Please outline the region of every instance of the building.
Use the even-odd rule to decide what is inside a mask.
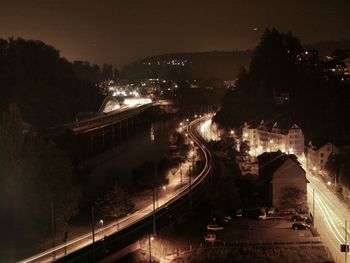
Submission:
[[[326,163],[330,154],[338,154],[339,150],[336,146],[329,142],[320,144],[315,144],[310,141],[308,146],[307,149],[307,169],[310,171],[315,172],[319,172],[323,170]]]
[[[276,121],[272,126],[267,124],[262,120],[259,124],[255,126],[249,125],[245,122],[243,129],[242,129],[243,141],[247,141],[250,148],[250,155],[256,156],[264,152],[280,151],[301,156],[304,152],[304,135],[302,131],[298,125],[294,124],[287,126],[289,128],[281,128]]]
[[[305,170],[302,168],[295,155],[289,155],[279,151],[275,152],[264,153],[258,156],[259,170],[259,179],[268,198],[268,203],[275,208],[296,208],[294,207],[284,207],[285,195],[287,189],[296,189],[296,191],[300,191],[302,198],[306,198],[307,190],[307,182]]]

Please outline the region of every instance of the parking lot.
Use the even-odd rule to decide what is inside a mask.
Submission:
[[[217,239],[222,240],[228,242],[248,242],[285,242],[314,241],[319,240],[314,237],[309,229],[305,230],[293,230],[292,225],[294,222],[287,218],[286,219],[268,220],[260,220],[244,218],[234,218],[232,221],[225,225],[223,225],[224,229],[223,231],[216,231]]]

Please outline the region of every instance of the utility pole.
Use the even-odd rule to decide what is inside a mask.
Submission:
[[[64,240],[65,244],[64,251],[64,255],[68,254],[67,253],[67,245],[68,235],[68,231],[66,230],[64,234]]]
[[[52,248],[56,247],[55,246],[55,227],[54,222],[55,224],[54,213],[54,205],[52,201],[51,202],[51,224],[52,240]],[[55,250],[53,250],[53,255],[52,253],[53,259],[54,261],[56,257],[56,255]]]
[[[156,236],[156,210],[155,195],[155,187],[153,184],[153,235]]]
[[[151,238],[150,233],[148,237],[149,241],[149,262],[151,263],[152,262],[152,258],[151,245]]]
[[[180,172],[180,184],[182,187],[182,166],[180,162],[179,166]]]
[[[96,262],[95,251],[95,228],[94,224],[95,226],[94,211],[94,207],[92,207],[91,210],[91,220],[92,236],[92,240],[93,252],[92,250],[93,254],[93,262]]]

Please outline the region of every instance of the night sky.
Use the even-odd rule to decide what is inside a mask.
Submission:
[[[0,0],[0,38],[21,37],[28,39],[38,39],[54,46],[61,51],[61,54],[70,60],[86,60],[93,63],[111,63],[119,66],[145,56],[171,52],[190,51],[233,50],[250,49],[256,45],[264,28],[274,26],[281,31],[291,30],[296,35],[305,43],[344,38],[350,38],[350,0],[279,0],[275,1],[265,0],[212,0],[129,0],[115,1],[101,0],[97,1],[81,0]]]

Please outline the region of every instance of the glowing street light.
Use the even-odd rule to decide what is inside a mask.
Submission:
[[[327,185],[329,185],[330,187],[331,183],[330,180],[329,182],[328,180]]]
[[[102,232],[103,228],[104,221],[101,219],[99,222],[101,226],[100,228],[100,232]]]
[[[232,136],[234,134],[234,130],[231,130],[230,133]]]

